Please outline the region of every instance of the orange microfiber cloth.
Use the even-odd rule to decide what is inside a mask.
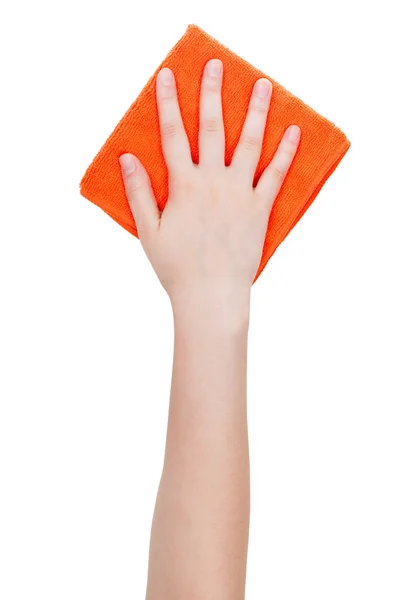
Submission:
[[[164,209],[168,196],[168,174],[162,152],[156,101],[156,75],[161,68],[169,66],[175,74],[178,97],[183,120],[191,147],[193,162],[198,163],[198,140],[200,84],[206,62],[212,58],[220,58],[224,66],[222,97],[226,144],[226,164],[229,164],[241,132],[254,83],[261,77],[268,77],[273,87],[261,156],[255,176],[254,186],[272,158],[287,127],[293,123],[301,127],[301,138],[297,152],[272,208],[261,261],[254,282],[258,278],[270,257],[311,204],[327,179],[331,175],[350,146],[350,142],[339,128],[308,106],[278,83],[231,51],[196,25],[191,24],[154,73],[97,154],[80,181],[80,193],[101,208],[128,231],[138,237],[136,226],[125,194],[118,156],[124,153],[136,154],[148,172],[160,209]]]

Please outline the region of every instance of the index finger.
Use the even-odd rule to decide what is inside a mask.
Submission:
[[[165,67],[158,72],[156,83],[156,92],[159,122],[163,153],[169,171],[173,173],[183,168],[187,168],[193,165],[189,143],[182,119],[177,94],[175,79],[172,70]]]

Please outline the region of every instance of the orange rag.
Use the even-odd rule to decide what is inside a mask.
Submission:
[[[148,172],[160,210],[164,209],[168,196],[168,173],[162,152],[156,101],[156,75],[161,68],[168,66],[175,74],[179,103],[194,162],[198,162],[199,95],[201,79],[206,62],[213,57],[221,59],[224,66],[222,97],[226,144],[226,164],[229,164],[240,136],[254,83],[261,77],[266,77],[273,83],[273,88],[260,160],[255,174],[254,186],[272,158],[288,125],[295,124],[301,128],[301,138],[297,152],[272,208],[261,259],[254,283],[277,248],[314,200],[324,183],[333,172],[349,148],[350,142],[341,130],[275,81],[227,48],[196,25],[190,24],[183,35],[167,55],[110,135],[87,169],[80,183],[80,194],[97,205],[129,232],[138,237],[136,226],[125,194],[118,157],[125,152],[137,155]]]

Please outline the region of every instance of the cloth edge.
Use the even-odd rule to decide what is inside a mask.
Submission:
[[[290,221],[286,221],[280,229],[275,234],[275,241],[274,245],[269,252],[263,253],[257,273],[253,281],[253,286],[266,266],[268,262],[278,248],[314,201],[324,185],[336,169],[344,157],[351,146],[351,142],[342,131],[343,137],[342,143],[338,144],[336,152],[331,154],[328,161],[321,166],[317,174],[310,183],[305,200],[299,211],[295,213]]]

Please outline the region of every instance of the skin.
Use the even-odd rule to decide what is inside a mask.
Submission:
[[[171,301],[174,324],[174,353],[165,457],[152,525],[146,600],[243,600],[245,593],[250,504],[250,486],[247,417],[247,346],[251,289],[260,261],[271,208],[294,158],[300,140],[300,129],[294,124],[285,132],[271,162],[253,187],[254,175],[259,160],[272,89],[269,79],[260,79],[255,84],[240,139],[229,166],[225,166],[225,140],[221,98],[223,63],[214,58],[205,65],[200,93],[199,164],[193,164],[189,144],[181,117],[173,72],[166,67],[158,73],[156,89],[162,148],[169,175],[169,200],[161,215],[147,173],[137,157],[126,153],[119,158],[127,198],[136,223],[141,244]]]

